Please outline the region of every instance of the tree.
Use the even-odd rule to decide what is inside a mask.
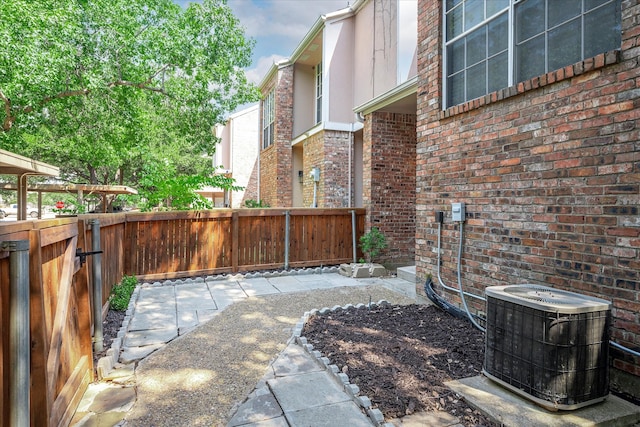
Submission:
[[[166,164],[173,174],[206,175],[210,162],[203,155],[213,155],[216,141],[211,131],[214,124],[223,122],[225,115],[240,105],[257,99],[257,89],[247,82],[242,67],[249,66],[252,42],[245,39],[243,30],[223,0],[204,0],[202,4],[192,3],[186,11],[169,0],[14,0],[3,3],[0,13],[0,147],[59,165],[66,179],[77,182],[138,185],[149,164]]]

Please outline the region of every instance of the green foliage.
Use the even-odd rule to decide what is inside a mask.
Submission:
[[[373,259],[379,255],[383,249],[387,248],[386,238],[382,232],[376,227],[372,227],[371,230],[360,237],[360,247],[363,252],[364,253],[368,263],[373,262]]]
[[[154,208],[163,208],[179,210],[202,209],[211,209],[213,205],[211,201],[197,194],[196,191],[206,186],[230,190],[240,190],[243,188],[233,185],[234,179],[221,175],[216,175],[209,177],[198,175],[187,175],[168,177],[150,174],[142,181],[139,189],[145,200],[141,207],[142,210],[150,210]]]
[[[215,151],[217,141],[210,130],[239,106],[259,99],[257,88],[247,82],[243,68],[251,64],[251,53],[254,42],[245,38],[244,31],[224,0],[203,0],[184,9],[170,0],[94,0],[90,1],[12,0],[3,2],[0,11],[0,148],[60,166],[62,180],[81,183],[129,185],[136,188],[146,180],[155,182],[182,176],[211,175],[211,156]]]
[[[128,307],[131,296],[137,285],[137,279],[132,276],[126,276],[122,278],[121,282],[113,287],[109,300],[109,306],[112,310],[121,311],[126,311]]]
[[[244,201],[244,206],[247,208],[268,208],[271,206],[262,200],[258,201],[257,201],[253,199],[249,199]]]

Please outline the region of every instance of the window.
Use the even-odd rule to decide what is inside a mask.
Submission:
[[[315,101],[316,99],[315,108],[315,123],[317,124],[322,121],[322,82],[322,63],[319,63],[315,69]]]
[[[262,143],[263,149],[267,148],[274,143],[274,129],[275,109],[274,98],[275,100],[274,90],[271,90],[266,96],[263,100],[262,111],[263,109],[263,117],[262,124],[263,136]]]
[[[619,49],[621,44],[621,0],[446,0],[444,21],[445,29],[445,108],[467,101],[610,50]]]

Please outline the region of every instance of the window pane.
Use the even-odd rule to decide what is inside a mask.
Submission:
[[[484,0],[467,0],[465,3],[465,15],[464,24],[465,30],[469,29],[483,21],[484,17]]]
[[[554,0],[548,2],[548,28],[551,28],[580,15],[581,11],[581,6],[582,0]]]
[[[486,47],[487,43],[486,39],[487,27],[483,26],[466,37],[467,45],[466,49],[467,53],[466,56],[467,60],[466,62],[467,66],[473,65],[480,61],[486,59]]]
[[[585,12],[589,11],[594,8],[606,3],[611,0],[585,0]],[[619,0],[614,0],[614,3],[619,2]]]
[[[486,94],[486,62],[484,61],[472,67],[467,70],[467,100],[473,99],[482,96]]]
[[[580,20],[575,19],[567,23],[548,32],[548,69],[549,71],[558,69],[570,64],[578,62],[582,59],[581,44],[581,31]]]
[[[487,93],[494,92],[494,91],[508,87],[508,52],[503,53],[488,60],[488,84]]]
[[[517,5],[515,10],[516,22],[516,43],[519,43],[536,35],[544,31],[545,29],[545,10],[544,1],[534,0],[536,1],[526,0]]]
[[[460,73],[451,77],[447,80],[448,104],[449,106],[459,104],[465,102],[464,89],[465,88],[464,81],[464,73]]]
[[[491,56],[508,48],[508,14],[505,13],[501,16],[490,23],[488,27],[488,55]]]
[[[464,39],[461,39],[449,46],[447,54],[448,54],[448,68],[447,66],[448,71],[447,74],[450,75],[455,73],[463,69],[465,65],[465,50]]]
[[[545,73],[545,61],[544,36],[538,36],[516,48],[517,81],[523,81],[535,76],[541,75]]]
[[[463,8],[464,7],[460,6],[447,14],[447,40],[450,40],[459,35],[463,32]]]
[[[601,53],[621,48],[621,34],[620,11],[618,8],[618,1],[589,13],[585,15],[585,41],[584,52],[585,58],[589,58]]]
[[[487,15],[486,17],[487,19],[508,7],[509,3],[509,0],[488,0],[486,6],[487,11]]]
[[[463,1],[461,0],[447,0],[446,3],[446,11],[448,11],[452,8],[458,4],[459,4]]]

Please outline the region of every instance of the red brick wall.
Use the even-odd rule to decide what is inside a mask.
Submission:
[[[532,283],[552,286],[599,297],[613,302],[612,340],[635,349],[640,347],[640,108],[639,24],[640,8],[637,0],[622,1],[622,50],[601,55],[530,80],[445,111],[441,110],[441,0],[419,0],[418,67],[420,71],[418,89],[417,237],[416,254],[419,277],[435,271],[436,224],[433,219],[433,211],[444,210],[447,218],[442,236],[444,252],[442,270],[446,282],[454,284],[458,229],[450,222],[451,202],[466,202],[467,211],[461,281],[466,290],[481,294],[485,286]],[[640,375],[640,360],[614,351],[614,366],[632,374]]]
[[[304,143],[303,157],[304,171],[304,181],[303,194],[304,206],[311,206],[313,202],[314,181],[309,175],[313,167],[318,167],[320,171],[320,179],[317,189],[317,195],[318,207],[327,208],[336,208],[349,207],[349,176],[354,173],[349,166],[349,150],[351,149],[350,132],[325,130],[310,136]],[[353,158],[351,164],[353,169]]]
[[[416,115],[378,112],[366,116],[363,132],[363,174],[364,188],[363,201],[367,210],[366,231],[376,226],[385,235],[389,246],[380,257],[380,262],[396,265],[413,264],[415,256],[415,247],[416,207],[415,203],[416,175]]]
[[[310,136],[303,144],[303,174],[304,178],[303,189],[303,205],[310,208],[313,204],[314,181],[310,174],[313,167],[320,167],[320,177],[321,181],[319,182],[316,190],[317,204],[318,207],[326,207],[324,201],[324,188],[321,184],[325,176],[324,169],[324,132],[322,131]]]
[[[273,207],[292,207],[292,152],[291,147],[293,116],[293,66],[288,66],[278,70],[273,83],[264,88],[263,97],[275,87],[275,103],[274,144],[260,152],[260,198]],[[261,108],[260,119],[260,129],[262,133],[262,120],[263,112]]]

